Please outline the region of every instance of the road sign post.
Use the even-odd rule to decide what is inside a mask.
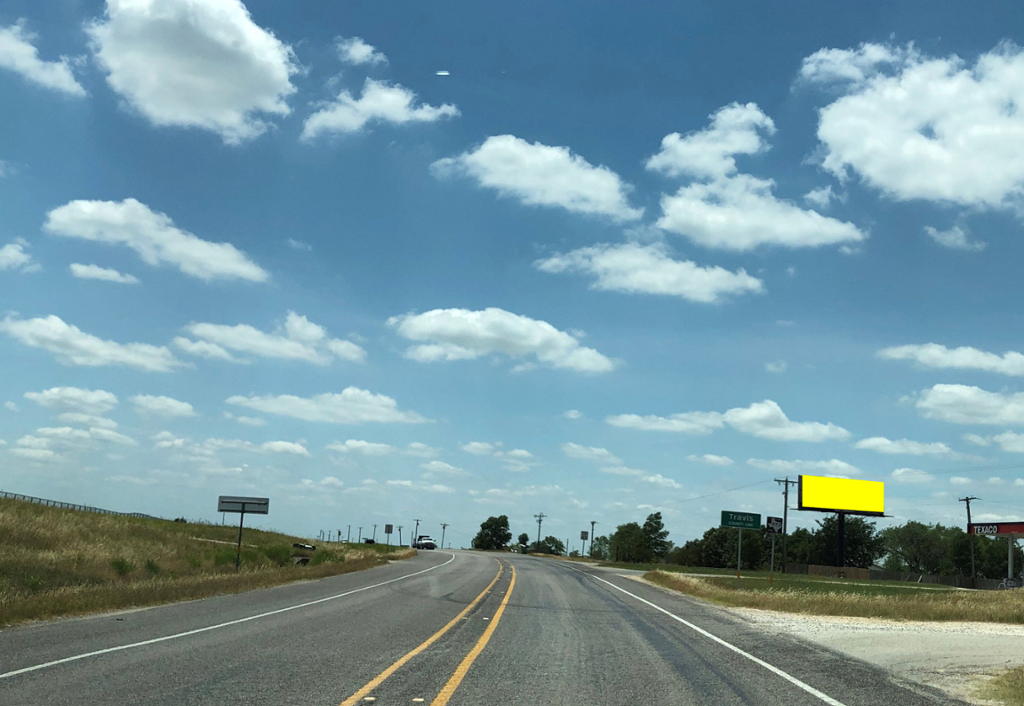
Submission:
[[[392,533],[393,528],[393,524],[385,524],[385,534],[387,538],[387,546],[390,547],[390,537]]]
[[[269,498],[233,496],[219,496],[218,505],[218,511],[223,513],[236,512],[240,514],[240,520],[236,554],[236,572],[240,567],[240,557],[242,542],[242,533],[245,513],[256,514],[269,514]]]
[[[721,527],[738,528],[737,557],[737,579],[736,586],[738,590],[740,586],[741,572],[742,529],[760,529],[761,517],[759,513],[747,513],[743,512],[721,511]]]
[[[581,550],[581,557],[586,555],[586,543],[589,538],[589,532],[584,530],[580,532],[580,537],[583,543]]]

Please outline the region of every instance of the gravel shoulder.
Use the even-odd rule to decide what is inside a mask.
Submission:
[[[796,637],[884,668],[903,679],[940,689],[951,696],[973,704],[986,705],[997,703],[977,698],[978,689],[984,682],[1002,671],[1024,664],[1024,626],[977,622],[943,622],[897,621],[871,618],[803,615],[749,608],[717,607],[768,634],[782,634]],[[633,575],[626,577],[666,590],[670,590]]]

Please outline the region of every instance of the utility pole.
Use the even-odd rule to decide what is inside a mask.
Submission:
[[[375,536],[377,525],[378,524],[374,524],[373,527],[372,541],[376,542],[375,541]]]
[[[449,523],[441,523],[442,529],[442,536],[441,547],[443,550],[445,546],[444,542],[445,538],[446,529],[449,525]]]
[[[418,539],[419,535],[418,534],[418,527],[421,520],[415,517],[415,522],[416,524],[414,532],[411,543],[415,543]]]
[[[787,554],[788,520],[788,494],[790,485],[797,485],[797,481],[790,481],[788,476],[784,479],[775,479],[776,483],[783,484],[784,490],[783,492],[784,498],[783,529],[782,546],[782,573],[786,573],[786,564],[788,559]]]
[[[976,578],[975,551],[975,544],[974,535],[970,534],[971,516],[971,510],[970,505],[971,501],[981,499],[974,496],[966,496],[957,500],[966,503],[968,529],[970,545],[971,561],[971,570],[972,588],[975,588]]]
[[[402,531],[403,527],[398,525],[397,530],[398,528],[399,540],[399,544],[400,548],[403,545],[402,540]]]
[[[361,533],[362,529],[361,525],[359,528],[358,526],[358,536],[357,543],[362,543]]]
[[[538,528],[537,545],[538,552],[539,551],[541,538],[541,528],[543,519],[546,515],[544,513],[540,513],[533,516],[537,519]]]
[[[351,529],[351,524],[347,525],[347,536],[346,543],[350,543]]]
[[[591,521],[590,548],[590,555],[589,553],[590,558],[593,558],[592,552],[593,548],[594,539],[595,537],[594,528],[597,523],[596,521]]]

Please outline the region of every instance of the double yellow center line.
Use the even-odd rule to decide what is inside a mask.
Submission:
[[[341,706],[354,706],[414,657],[424,651],[452,628],[461,620],[486,596],[501,577],[504,571],[504,567],[499,560],[499,570],[486,588],[455,617],[421,644],[400,658],[339,705]],[[484,633],[460,664],[430,706],[445,706],[465,677],[473,663],[486,646],[494,632],[508,602],[515,583],[516,569],[510,564],[512,575],[508,590]]]

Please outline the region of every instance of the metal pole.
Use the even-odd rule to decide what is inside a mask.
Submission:
[[[593,548],[594,532],[594,527],[597,523],[595,521],[591,521],[590,550],[590,558],[593,558],[592,553]]]
[[[1013,549],[1015,541],[1014,540],[1014,536],[1015,535],[1011,534],[1007,537],[1008,541],[1008,573],[1007,577],[1009,581],[1013,579]]]
[[[236,555],[236,571],[238,571],[240,567],[240,557],[242,542],[242,530],[244,521],[245,503],[242,503],[242,509],[240,515],[240,519],[238,541]]]
[[[845,513],[841,512],[838,515],[838,566],[845,569]]]
[[[346,543],[350,543],[351,528],[351,524],[347,525],[347,536]]]
[[[399,546],[403,546],[402,537],[402,531],[403,527],[398,525],[397,530],[398,528],[399,538]]]
[[[741,560],[742,538],[742,528],[738,528],[738,535],[737,558],[737,571],[736,588],[739,589],[740,587],[740,574]]]
[[[447,523],[443,523],[441,524],[442,528],[442,537],[441,548],[444,549],[445,545],[444,543],[445,539],[446,527],[450,525]]]
[[[976,579],[975,550],[975,543],[974,536],[971,532],[971,514],[970,501],[980,499],[971,495],[958,500],[966,503],[968,528],[968,536],[970,544],[971,564],[971,587],[975,589]]]
[[[359,528],[358,526],[358,536],[357,543],[362,543],[361,533],[362,529],[361,525]]]

